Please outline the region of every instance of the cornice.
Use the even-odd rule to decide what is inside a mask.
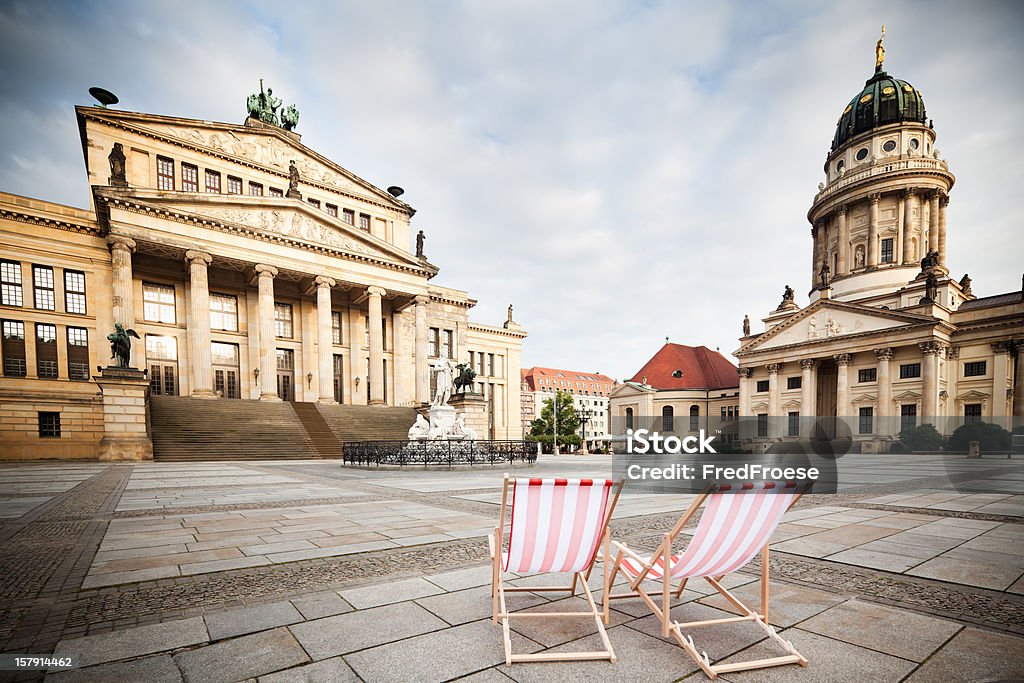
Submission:
[[[53,218],[24,211],[19,211],[4,207],[0,207],[0,219],[30,224],[99,237],[104,233],[98,225],[90,225],[69,220]]]
[[[467,329],[479,332],[482,332],[515,338],[522,339],[528,336],[527,332],[520,330],[513,330],[506,328],[487,325],[479,323],[467,322]]]

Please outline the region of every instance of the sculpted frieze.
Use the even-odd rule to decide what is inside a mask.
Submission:
[[[899,321],[841,310],[820,309],[805,318],[796,321],[787,329],[781,331],[757,346],[759,348],[770,348],[830,338],[898,327],[904,324]]]

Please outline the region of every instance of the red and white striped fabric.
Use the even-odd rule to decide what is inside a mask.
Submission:
[[[504,559],[504,570],[522,573],[572,572],[582,571],[591,565],[601,540],[609,496],[613,484],[612,480],[566,479],[515,479],[512,483],[512,518],[509,533],[509,547]]]
[[[768,493],[763,489],[774,488],[770,485],[755,491],[725,494],[715,493],[708,496],[700,522],[692,539],[682,554],[670,556],[670,576],[672,581],[687,578],[724,575],[736,571],[748,563],[768,541],[798,492]],[[629,557],[624,557],[621,566],[626,573],[635,578],[643,571],[644,565]],[[663,558],[659,556],[644,580],[661,581],[664,573]]]

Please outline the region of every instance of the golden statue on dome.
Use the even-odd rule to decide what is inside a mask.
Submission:
[[[876,72],[881,71],[884,62],[885,54],[883,43],[885,32],[885,25],[882,25],[881,35],[876,44]]]

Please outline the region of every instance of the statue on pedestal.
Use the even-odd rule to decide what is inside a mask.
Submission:
[[[827,261],[827,254],[819,274],[820,289],[829,289],[831,284],[830,275],[830,268]]]
[[[447,359],[439,359],[433,363],[432,369],[436,374],[436,388],[432,403],[433,406],[443,406],[447,405],[451,397],[454,383],[454,365],[452,361]]]
[[[419,230],[416,237],[416,256],[419,258],[425,258],[424,251],[425,235],[423,230]]]
[[[108,156],[111,173],[109,180],[110,185],[114,186],[127,187],[126,172],[126,157],[123,150],[123,145],[119,142],[114,142],[112,150]]]
[[[111,359],[117,359],[117,367],[124,368],[130,367],[131,349],[131,338],[141,339],[134,329],[130,329],[126,330],[121,323],[115,323],[115,331],[107,336],[108,341],[110,341],[112,354]]]
[[[470,364],[466,363],[460,363],[455,368],[455,373],[453,383],[454,387],[459,393],[463,393],[472,388],[474,382],[477,374]]]
[[[298,169],[295,161],[291,160],[289,163],[289,187],[286,196],[290,198],[297,198],[301,200],[302,196],[298,188],[300,177]]]
[[[751,326],[750,322],[749,315],[745,315],[744,317],[742,329],[745,337],[750,335],[751,330]]]
[[[963,296],[973,296],[972,289],[972,281],[968,274],[965,274],[959,283],[962,290]]]

